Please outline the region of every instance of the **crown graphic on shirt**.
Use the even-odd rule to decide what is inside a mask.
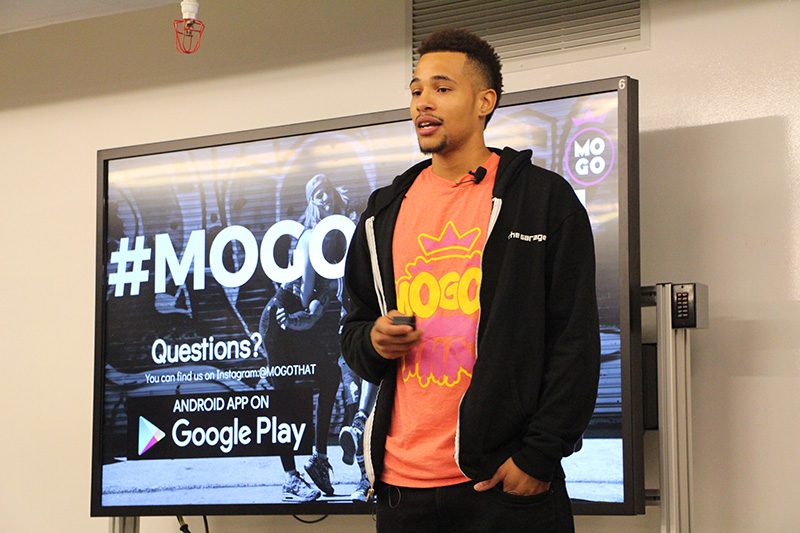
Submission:
[[[459,233],[452,221],[449,221],[438,238],[430,235],[422,234],[419,237],[419,243],[425,256],[430,256],[445,251],[449,252],[458,251],[467,254],[471,251],[480,235],[480,228],[475,228],[463,234]]]

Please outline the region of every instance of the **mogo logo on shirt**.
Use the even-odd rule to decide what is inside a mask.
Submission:
[[[418,239],[422,254],[406,266],[404,275],[397,280],[398,310],[406,314],[414,314],[420,319],[419,326],[427,332],[423,343],[405,358],[402,365],[402,373],[404,381],[416,376],[421,386],[426,387],[432,383],[451,387],[460,381],[463,372],[470,377],[474,363],[474,339],[471,335],[466,338],[455,332],[473,331],[479,308],[479,290],[481,279],[480,259],[481,251],[473,249],[480,234],[480,229],[476,228],[460,235],[452,222],[448,222],[441,234],[437,237],[423,234]]]
[[[460,236],[450,221],[438,238],[426,235],[420,235],[419,242],[424,255],[406,267],[406,276],[401,277],[397,283],[398,310],[406,314],[414,314],[421,318],[431,317],[439,309],[454,311],[459,310],[467,316],[479,310],[478,290],[481,278],[480,261],[480,250],[471,251],[480,233],[479,229],[474,229]],[[431,273],[429,265],[433,262],[452,260],[455,267],[463,268],[466,259],[467,268],[462,274],[455,270],[447,272],[438,279]],[[437,265],[437,270],[442,271],[441,265]]]

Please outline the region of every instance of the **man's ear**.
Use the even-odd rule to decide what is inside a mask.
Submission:
[[[492,89],[485,89],[478,94],[479,112],[481,117],[486,117],[494,110],[497,103],[497,93]]]

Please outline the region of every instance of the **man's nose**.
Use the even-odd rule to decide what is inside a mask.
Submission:
[[[429,110],[433,108],[433,103],[428,97],[426,92],[422,92],[417,99],[416,105],[416,109],[419,111]]]

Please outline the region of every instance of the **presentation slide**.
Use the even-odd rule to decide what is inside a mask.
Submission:
[[[368,389],[341,359],[338,330],[349,305],[342,281],[346,250],[369,195],[422,158],[410,120],[116,159],[107,162],[105,288],[102,327],[101,506],[111,511],[120,506],[319,504],[349,507],[363,499],[363,470],[358,460],[360,448],[352,414]],[[619,195],[617,148],[617,93],[612,92],[508,106],[497,111],[486,133],[488,146],[533,150],[533,163],[558,172],[571,184],[589,212],[596,241],[602,342],[602,374],[596,410],[580,450],[564,462],[572,498],[603,502],[623,501],[622,412],[620,362]],[[287,487],[288,473],[295,469],[307,485]],[[315,460],[313,450],[327,455],[328,465]]]

